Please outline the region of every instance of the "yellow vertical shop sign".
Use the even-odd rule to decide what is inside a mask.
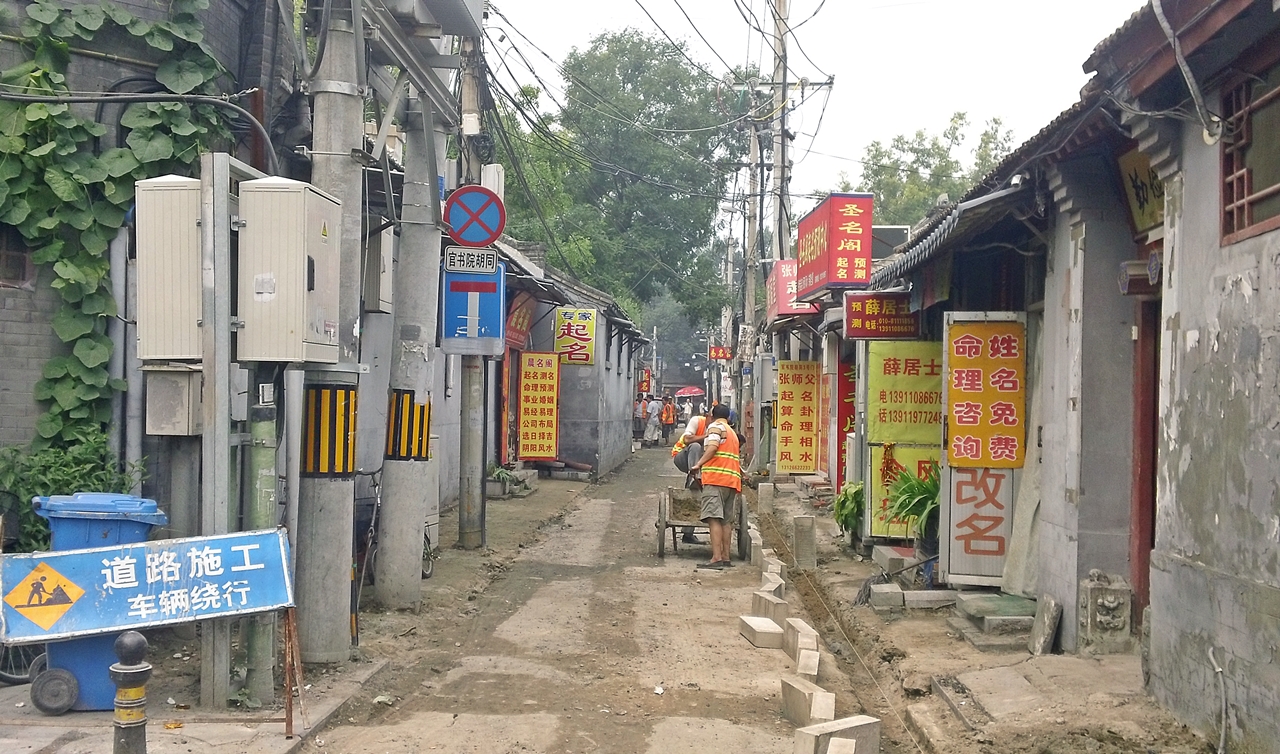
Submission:
[[[955,467],[984,468],[1022,468],[1025,456],[1026,412],[1025,357],[1025,324],[1018,321],[954,321],[946,327],[947,367],[947,385],[946,408],[948,465]]]
[[[1164,193],[1163,184],[1158,175],[1151,167],[1149,157],[1138,149],[1134,148],[1118,158],[1118,164],[1135,232],[1142,233],[1162,223],[1164,212]]]
[[[579,309],[560,307],[555,310],[555,331],[554,350],[560,357],[561,363],[576,365],[593,365],[595,361],[596,309]]]
[[[778,366],[777,439],[777,455],[776,466],[778,474],[812,474],[817,470],[818,447],[819,382],[821,365],[817,362],[779,361]]]
[[[905,471],[923,479],[939,461],[942,451],[941,446],[924,447],[918,446],[910,447],[888,444],[870,446],[871,469],[868,499],[871,503],[871,537],[904,538],[911,536],[910,528],[911,522],[888,518],[888,487],[897,479],[901,472]]]
[[[557,353],[533,352],[523,352],[520,357],[518,426],[519,432],[518,457],[522,460],[555,460],[558,454],[558,413],[559,359]]]
[[[943,360],[942,343],[927,341],[884,341],[868,343],[868,397],[866,422],[868,443],[900,443],[922,445],[940,445],[942,436],[942,398]]]

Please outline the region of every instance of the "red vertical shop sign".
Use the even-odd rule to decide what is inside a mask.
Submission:
[[[873,196],[869,194],[831,194],[800,221],[798,228],[798,263],[797,294],[800,299],[807,299],[829,289],[864,288],[870,283],[872,250]]]

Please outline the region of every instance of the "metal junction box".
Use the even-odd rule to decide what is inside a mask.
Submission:
[[[137,309],[137,356],[143,360],[198,360],[202,357],[200,323],[202,312],[201,241],[199,224],[201,209],[200,180],[170,175],[136,182],[136,240],[138,300]]]
[[[393,229],[388,228],[366,240],[364,272],[364,311],[371,312],[393,313],[394,251],[396,239]]]
[[[274,177],[242,182],[239,187],[240,229],[237,316],[243,323],[238,333],[237,359],[244,361],[337,363],[339,358],[338,317],[341,202],[306,183]]]

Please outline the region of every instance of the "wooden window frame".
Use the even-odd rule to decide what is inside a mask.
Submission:
[[[1241,57],[1234,66],[1237,74],[1224,82],[1221,98],[1224,136],[1220,144],[1219,204],[1221,246],[1227,246],[1280,228],[1280,215],[1257,222],[1252,222],[1252,206],[1260,201],[1280,194],[1280,181],[1257,191],[1252,184],[1252,176],[1243,163],[1242,152],[1253,144],[1252,115],[1255,111],[1280,99],[1280,84],[1258,96],[1252,90],[1256,75],[1268,71],[1280,63],[1280,47],[1273,44],[1255,48]]]

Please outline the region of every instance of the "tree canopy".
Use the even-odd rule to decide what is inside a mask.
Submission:
[[[913,225],[924,217],[944,193],[954,202],[989,172],[1012,148],[1012,134],[998,117],[988,120],[966,162],[959,153],[970,124],[965,113],[957,111],[941,134],[931,134],[922,129],[912,134],[898,134],[887,144],[876,140],[866,148],[861,179],[856,190],[874,193],[876,223],[884,225]],[[841,190],[854,190],[853,185],[842,176]]]
[[[728,298],[719,279],[720,260],[712,244],[716,218],[731,165],[745,152],[745,135],[734,127],[736,99],[723,97],[718,82],[708,80],[668,41],[630,29],[597,36],[586,49],[574,49],[564,61],[565,92],[554,113],[536,113],[538,91],[529,89],[496,106],[500,121],[499,158],[515,176],[514,190],[507,191],[511,233],[550,245],[551,263],[608,292],[632,309],[669,288],[694,323],[712,322]]]

